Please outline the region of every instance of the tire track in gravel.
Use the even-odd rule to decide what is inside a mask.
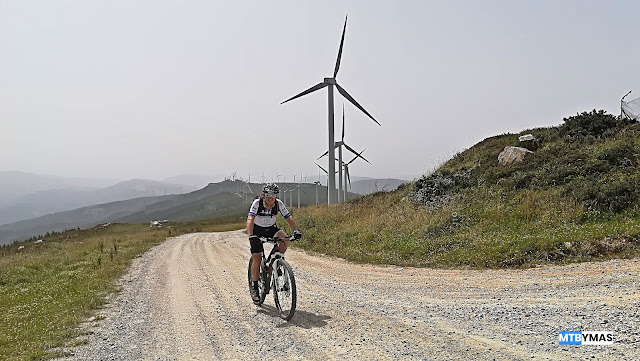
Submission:
[[[298,306],[294,318],[288,323],[278,317],[270,294],[262,307],[255,307],[248,296],[246,278],[249,253],[246,235],[241,231],[219,233],[195,233],[169,239],[135,260],[129,272],[121,281],[121,293],[115,295],[102,313],[104,320],[86,324],[91,332],[87,344],[72,350],[76,354],[63,360],[218,360],[255,358],[260,355],[269,359],[352,360],[461,360],[567,360],[591,358],[608,360],[639,359],[640,300],[637,277],[640,259],[541,267],[525,270],[440,270],[361,265],[330,257],[312,254],[293,249],[287,252],[287,258],[293,267],[298,289]],[[613,346],[595,347],[558,346],[557,335],[560,330],[605,330],[618,332],[618,339]]]

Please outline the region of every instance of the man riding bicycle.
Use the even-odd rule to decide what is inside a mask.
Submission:
[[[273,183],[268,183],[263,188],[263,195],[253,201],[248,214],[247,221],[247,232],[249,238],[252,261],[251,270],[252,286],[250,290],[250,294],[253,301],[256,304],[260,302],[258,286],[261,258],[264,249],[260,237],[264,237],[268,238],[275,237],[282,238],[287,237],[286,233],[278,228],[276,224],[276,220],[278,212],[282,215],[293,230],[295,240],[299,240],[302,236],[293,218],[281,200],[276,198],[279,193],[279,189],[277,185]],[[287,240],[280,243],[279,248],[280,252],[284,254],[289,245],[290,241]]]

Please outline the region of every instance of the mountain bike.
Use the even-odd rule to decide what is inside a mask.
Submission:
[[[256,305],[261,305],[264,301],[268,293],[273,289],[274,302],[281,318],[288,321],[292,318],[295,311],[297,297],[295,280],[293,272],[291,267],[278,248],[279,243],[288,240],[294,240],[293,236],[282,238],[270,238],[260,237],[263,244],[266,243],[273,243],[273,248],[266,258],[263,250],[258,284],[260,301]],[[250,257],[248,268],[248,283],[251,291],[252,285],[251,268],[253,260]]]

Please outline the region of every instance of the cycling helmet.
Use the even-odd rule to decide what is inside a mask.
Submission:
[[[274,183],[267,183],[263,188],[262,190],[264,194],[278,195],[279,193],[279,187]]]

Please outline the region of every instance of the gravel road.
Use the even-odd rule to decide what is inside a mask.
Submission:
[[[228,359],[343,360],[464,360],[640,360],[640,294],[638,278],[640,259],[541,267],[525,270],[440,270],[360,265],[333,258],[290,249],[286,257],[293,267],[298,288],[298,306],[292,321],[286,322],[278,317],[270,294],[261,307],[253,306],[247,291],[248,242],[242,230],[222,233],[195,233],[169,239],[135,260],[128,274],[121,279],[121,292],[113,296],[100,315],[83,326],[88,334],[85,344],[70,350],[74,355],[59,360],[224,360]],[[611,346],[558,346],[558,331],[616,331],[617,341]]]

